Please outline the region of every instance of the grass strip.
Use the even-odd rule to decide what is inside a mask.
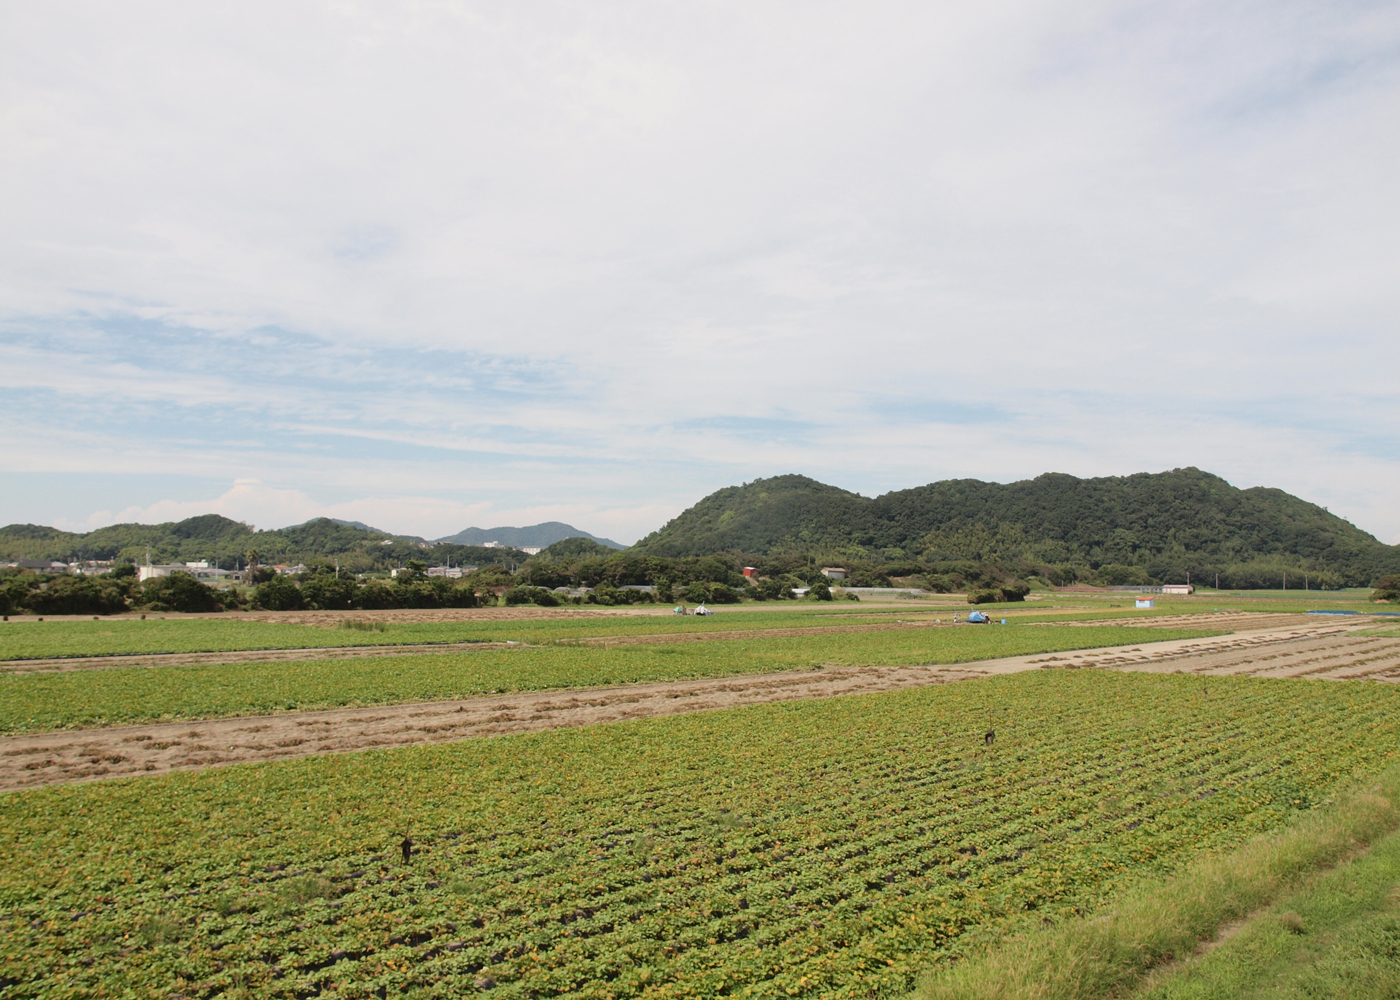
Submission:
[[[1249,1000],[1329,997],[1333,1000],[1361,1000],[1400,996],[1400,833],[1393,833],[1373,845],[1365,855],[1322,876],[1300,892],[1281,901],[1208,954],[1150,985],[1137,996],[1142,1000]]]
[[[1400,627],[1390,626],[1356,631],[1355,635],[1384,638],[1400,638]]]
[[[1193,951],[1199,942],[1213,937],[1219,928],[1276,899],[1300,878],[1333,863],[1400,826],[1400,768],[1390,767],[1370,788],[1342,797],[1335,806],[1309,814],[1281,832],[1259,836],[1229,854],[1205,856],[1172,880],[1131,890],[1107,913],[1020,935],[970,961],[931,974],[915,994],[922,1000],[1077,1000],[1120,995],[1152,968]]]
[[[868,666],[965,662],[1033,653],[1081,649],[1211,635],[1200,630],[1132,628],[1106,626],[1056,630],[1007,628],[889,631],[602,648],[572,646],[310,661],[122,668],[110,670],[0,676],[0,734],[116,725],[167,719],[195,719],[461,698],[508,691],[559,689],[740,675],[823,666]]]

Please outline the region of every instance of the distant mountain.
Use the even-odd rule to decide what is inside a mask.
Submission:
[[[393,534],[358,521],[351,521],[334,518],[324,518],[338,524],[347,527],[357,528],[364,531],[376,534],[388,536]],[[304,523],[308,524],[320,519],[314,519]]]
[[[470,528],[436,541],[465,545],[481,546],[493,542],[518,549],[531,548],[544,548],[568,538],[583,538],[592,540],[617,551],[626,547],[610,539],[602,538],[560,522],[547,522],[527,527],[501,527],[489,529]]]
[[[429,543],[416,537],[391,535],[361,524],[320,518],[282,529],[258,531],[245,524],[212,514],[157,525],[117,524],[81,534],[38,525],[10,525],[0,529],[0,559],[82,559],[144,561],[147,554],[157,563],[207,559],[228,568],[246,560],[253,549],[263,564],[333,562],[352,573],[386,569],[414,559],[438,563],[517,566],[528,557],[514,548],[484,548],[447,542]]]
[[[638,555],[695,556],[729,552],[761,556],[802,552],[824,557],[936,563],[959,560],[1026,564],[1137,567],[1156,580],[1209,580],[1214,572],[1240,571],[1230,578],[1280,581],[1283,570],[1329,572],[1348,585],[1367,585],[1378,574],[1400,571],[1400,547],[1387,545],[1341,518],[1279,489],[1238,489],[1217,476],[1190,467],[1161,473],[1087,479],[1052,473],[1010,484],[955,479],[869,498],[798,475],[781,476],[715,491],[630,549]],[[1240,569],[1247,566],[1260,570],[1252,575]]]

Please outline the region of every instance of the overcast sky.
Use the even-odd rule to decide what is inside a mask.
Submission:
[[[1400,532],[1400,4],[1319,3],[656,3],[73,3],[55,0],[0,10],[0,519],[86,529],[119,520],[169,520],[212,511],[270,528],[325,514],[425,536],[554,518],[629,543],[718,487],[794,471],[870,495],[958,476],[1011,482],[1051,470],[1092,477],[1196,465],[1243,486],[1275,485],[1338,512],[1390,543]]]

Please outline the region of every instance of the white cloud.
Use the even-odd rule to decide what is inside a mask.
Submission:
[[[1400,530],[1392,499],[1400,470],[1396,256],[1400,13],[1392,5],[1291,3],[1127,5],[1049,4],[560,5],[255,3],[231,9],[56,2],[7,10],[0,49],[0,381],[15,404],[0,419],[6,469],[38,475],[142,473],[268,484],[208,503],[297,518],[360,502],[404,532],[458,531],[460,512],[576,511],[594,533],[639,536],[706,490],[758,474],[802,470],[869,492],[951,476],[1029,477],[1047,469],[1104,475],[1194,463],[1243,484],[1272,483],[1349,512],[1388,539]],[[919,420],[893,414],[911,398],[931,405]],[[152,497],[113,502],[153,512]]]
[[[113,523],[166,523],[212,512],[263,529],[291,526],[319,517],[362,522],[392,533],[417,535],[430,539],[454,534],[467,527],[525,526],[546,521],[587,522],[594,533],[606,536],[611,530],[634,542],[632,530],[637,523],[653,523],[674,515],[678,510],[655,505],[639,508],[602,509],[585,504],[560,504],[498,510],[488,503],[464,504],[431,497],[367,497],[339,503],[321,503],[299,490],[276,488],[255,480],[238,480],[224,493],[212,497],[180,501],[165,500],[115,511],[100,510],[79,521],[61,520],[55,525],[66,530],[85,531]]]

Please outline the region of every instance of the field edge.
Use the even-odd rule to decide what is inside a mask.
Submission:
[[[1200,942],[1213,939],[1223,927],[1279,900],[1308,876],[1337,865],[1375,841],[1400,830],[1400,765],[1393,765],[1375,776],[1360,781],[1331,806],[1314,810],[1283,829],[1257,836],[1229,853],[1205,855],[1174,877],[1129,890],[1106,910],[1063,923],[1021,933],[971,959],[925,975],[910,1000],[1083,1000],[1120,995],[1157,967],[1193,952]]]

